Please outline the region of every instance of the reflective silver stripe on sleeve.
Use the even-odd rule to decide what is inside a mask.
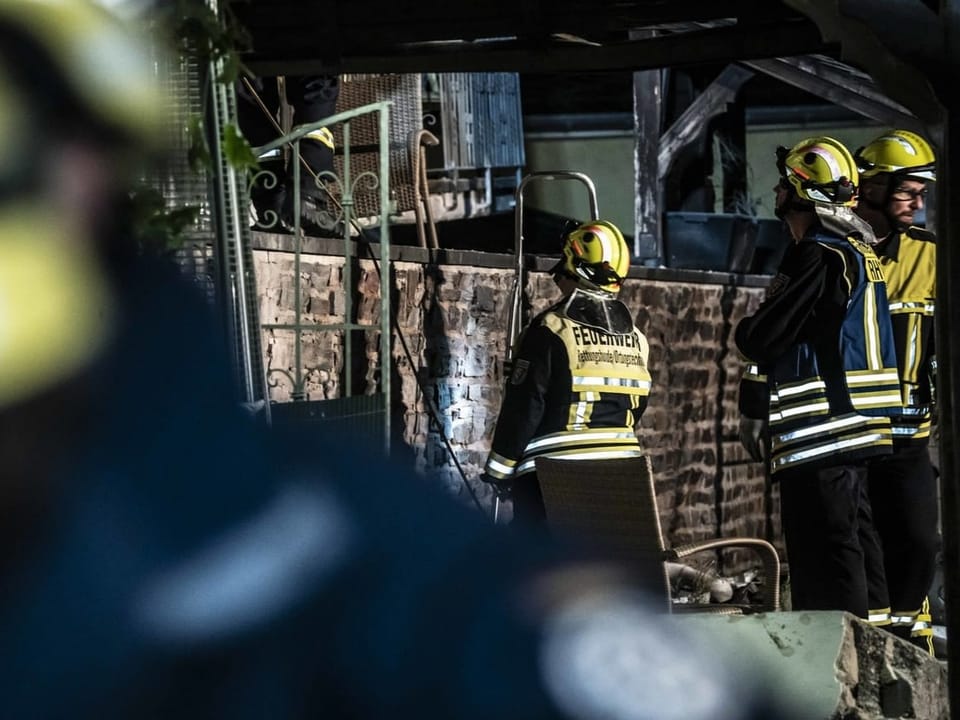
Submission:
[[[890,383],[895,384],[899,384],[899,377],[896,370],[887,370],[889,371],[864,373],[847,373],[847,382],[852,385]]]
[[[890,406],[894,406],[898,408],[902,405],[902,399],[899,392],[888,392],[886,393],[863,396],[854,395],[851,400],[856,408],[862,408]]]
[[[780,418],[784,420],[799,415],[820,413],[829,411],[829,402],[825,400],[817,403],[808,403],[804,405],[792,408],[782,409],[779,412]]]
[[[933,315],[935,311],[935,305],[930,303],[918,302],[898,302],[894,303],[889,303],[890,312],[911,311],[919,310],[925,314]]]
[[[507,477],[514,473],[515,466],[506,465],[492,458],[488,458],[485,468],[490,473],[501,476]]]
[[[525,449],[525,454],[536,451],[560,445],[568,445],[574,441],[632,440],[636,440],[636,434],[631,431],[608,431],[606,432],[589,432],[577,433],[574,437],[569,433],[547,436],[531,441]]]
[[[566,460],[582,460],[611,459],[642,456],[643,452],[638,448],[625,448],[621,450],[602,450],[592,451],[585,449],[569,452],[545,453],[536,457],[554,457]],[[535,469],[535,458],[529,458],[520,463],[517,467],[517,474],[524,474]]]
[[[778,388],[778,396],[782,398],[806,392],[812,390],[826,390],[826,385],[824,381],[816,380],[793,386],[782,386]]]
[[[864,416],[854,415],[813,426],[799,429],[778,436],[781,441],[785,443],[800,439],[824,432],[830,432],[843,429],[851,426],[855,426],[865,422],[869,422],[871,419]]]
[[[858,447],[882,442],[889,439],[884,435],[879,433],[869,434],[854,438],[784,455],[774,460],[773,467],[778,468],[807,461],[828,454]]]

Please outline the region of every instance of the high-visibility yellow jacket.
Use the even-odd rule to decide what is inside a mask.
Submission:
[[[642,454],[634,428],[645,408],[651,384],[648,368],[648,344],[644,335],[633,325],[628,308],[611,297],[594,296],[577,290],[571,303],[567,298],[535,318],[521,336],[484,472],[499,481],[535,471],[535,458],[542,456],[584,459],[628,457]]]
[[[885,276],[900,375],[903,410],[891,418],[894,444],[927,444],[929,440],[934,392],[935,367],[934,318],[936,290],[936,254],[935,235],[921,228],[911,227],[901,233],[894,233],[876,247]]]

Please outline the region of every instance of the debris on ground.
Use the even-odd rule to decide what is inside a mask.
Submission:
[[[671,596],[673,604],[698,604],[727,603],[741,605],[758,604],[762,590],[758,570],[748,570],[737,575],[722,577],[707,570],[703,570],[680,563],[669,562],[665,563],[671,587]]]

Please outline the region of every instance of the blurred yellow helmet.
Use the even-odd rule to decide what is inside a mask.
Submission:
[[[23,105],[18,108],[34,117],[42,113],[62,113],[61,124],[68,126],[73,122],[89,121],[122,135],[131,136],[138,142],[150,142],[155,138],[165,106],[158,90],[157,74],[149,53],[152,43],[99,4],[86,0],[0,0],[0,66],[5,66],[7,77],[18,85]],[[4,112],[14,112],[19,106],[6,106]],[[73,111],[86,117],[70,116]]]
[[[847,206],[855,206],[859,179],[858,169],[853,157],[847,148],[836,139],[826,136],[805,138],[790,149],[781,146],[777,150],[777,164],[784,186],[792,189],[800,199],[817,204]]]
[[[865,179],[886,173],[912,177],[922,180],[936,181],[935,158],[934,151],[926,140],[915,133],[905,130],[893,130],[876,138],[856,152],[855,159],[859,167],[861,178]]]
[[[16,404],[75,375],[97,355],[109,338],[113,314],[108,283],[99,264],[82,244],[66,241],[73,229],[53,218],[38,224],[44,208],[15,204],[0,207],[0,408]]]
[[[69,202],[59,203],[60,153],[64,142],[85,142],[103,152],[121,151],[106,164],[117,174],[117,160],[133,157],[130,147],[147,147],[160,139],[164,107],[149,51],[153,45],[99,5],[87,0],[0,0],[0,281],[0,408],[18,404],[73,377],[99,353],[109,337],[113,310],[110,284],[86,229],[77,227],[67,209]],[[76,165],[77,182],[85,181]]]
[[[593,220],[580,225],[563,237],[562,258],[553,270],[577,281],[579,286],[593,290],[599,290],[614,294],[618,293],[630,267],[630,252],[621,232],[612,222],[601,220]]]

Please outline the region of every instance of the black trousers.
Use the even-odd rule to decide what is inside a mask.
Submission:
[[[546,518],[545,507],[536,472],[530,472],[516,478],[511,490],[513,518],[510,525],[532,529],[546,529]]]
[[[878,539],[876,546],[865,544],[868,576],[884,575],[885,588],[870,584],[870,608],[890,607],[894,615],[904,615],[918,612],[927,596],[936,570],[936,557],[939,546],[937,484],[926,446],[911,446],[896,449],[893,454],[874,459],[867,463],[867,488],[872,512],[868,522],[861,522],[861,532],[874,534]],[[908,628],[893,631],[905,636],[909,635]]]
[[[814,470],[798,468],[781,472],[775,476],[780,483],[781,516],[790,574],[792,609],[797,610],[843,610],[863,618],[867,618],[868,598],[864,553],[859,532],[860,507],[867,504],[864,487],[866,472],[862,465],[850,464]]]

